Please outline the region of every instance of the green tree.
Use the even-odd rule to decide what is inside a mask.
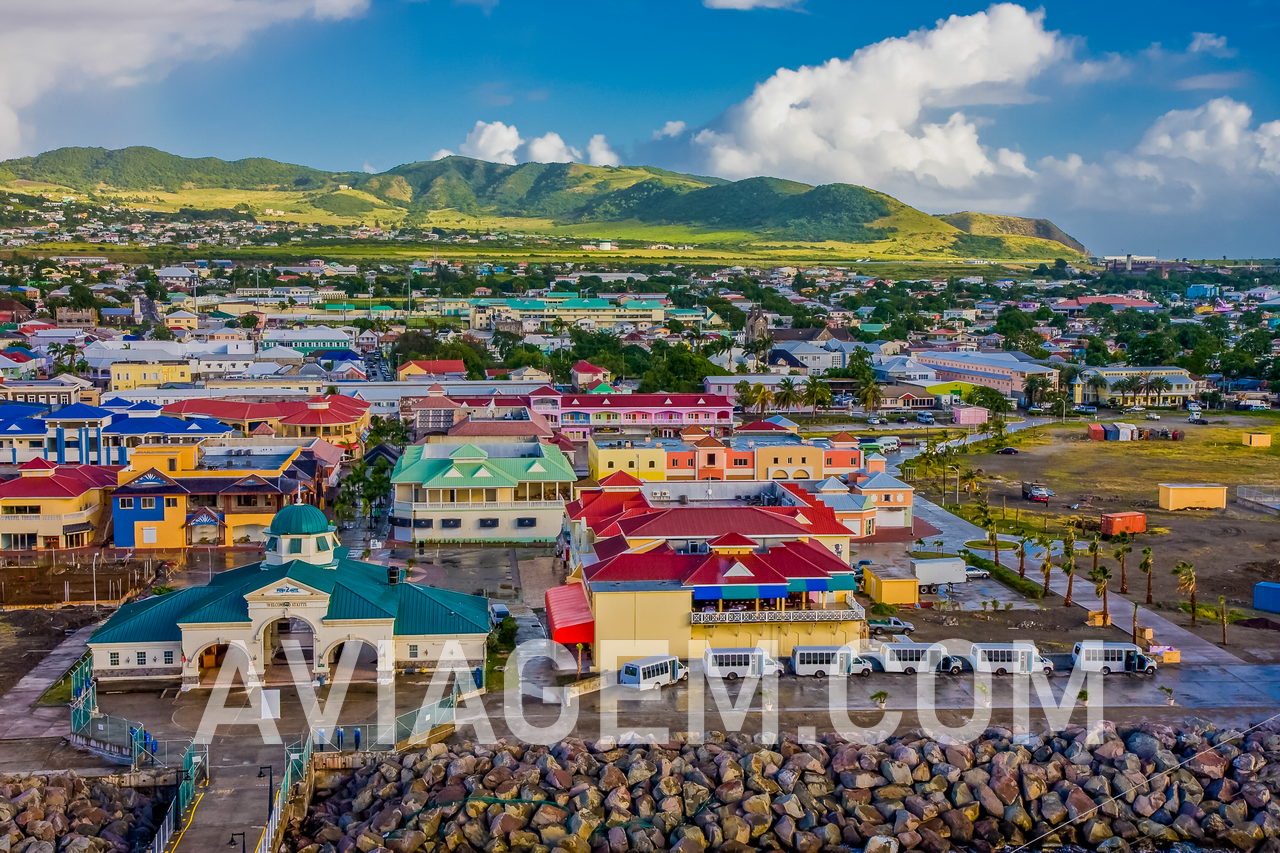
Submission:
[[[1128,594],[1128,581],[1126,563],[1127,555],[1133,552],[1133,547],[1129,544],[1130,538],[1128,533],[1122,533],[1113,538],[1116,546],[1112,552],[1112,556],[1117,561],[1119,569],[1120,594]]]
[[[833,397],[828,383],[816,377],[811,376],[806,379],[801,388],[801,402],[810,408],[812,415],[816,416],[818,408],[830,407]]]
[[[1102,606],[1103,624],[1110,624],[1109,597],[1109,585],[1112,578],[1112,571],[1107,566],[1099,566],[1091,571],[1089,578],[1094,583],[1095,593],[1101,598]]]
[[[799,388],[791,377],[785,377],[778,384],[774,390],[773,401],[777,409],[784,412],[793,410],[801,402],[801,392]]]
[[[1145,582],[1146,588],[1145,603],[1149,605],[1153,603],[1153,571],[1154,565],[1152,548],[1148,547],[1144,547],[1142,551],[1142,559],[1139,566],[1139,571],[1146,576]]]
[[[1177,588],[1179,592],[1188,596],[1191,616],[1191,623],[1193,627],[1197,625],[1198,617],[1197,592],[1197,577],[1194,565],[1185,561],[1179,561],[1171,572],[1177,580]]]

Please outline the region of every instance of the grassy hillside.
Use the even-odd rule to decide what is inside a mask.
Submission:
[[[1083,255],[1088,253],[1087,248],[1052,222],[1042,218],[1028,218],[971,212],[961,212],[936,217],[971,235],[992,237],[1021,236],[1053,241],[1064,245]]]
[[[67,148],[0,163],[0,185],[63,188],[161,211],[240,209],[260,219],[337,224],[382,223],[689,244],[721,250],[765,249],[769,253],[794,249],[857,256],[1031,260],[1083,253],[1083,247],[1049,221],[969,213],[935,218],[874,190],[847,184],[811,185],[761,176],[733,182],[642,166],[600,167],[574,163],[499,164],[457,156],[402,165],[378,174],[328,172],[260,158],[226,161],[215,158],[185,158],[148,148]]]

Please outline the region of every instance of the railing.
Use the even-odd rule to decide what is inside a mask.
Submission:
[[[21,521],[25,522],[40,521],[61,521],[65,523],[74,523],[78,521],[86,521],[101,513],[102,509],[94,509],[58,514],[12,514],[8,513],[0,514],[0,521]]]
[[[1236,491],[1236,499],[1253,504],[1264,510],[1275,513],[1280,513],[1280,486],[1267,486],[1237,486]]]
[[[208,758],[207,747],[202,748],[191,742],[182,754],[181,763],[178,770],[178,782],[173,800],[157,830],[150,848],[150,853],[165,853],[171,840],[192,800],[199,782],[208,776]]]
[[[865,619],[865,611],[860,606],[826,610],[769,610],[755,611],[693,612],[690,615],[691,624],[716,624],[794,622],[830,622],[859,621]]]
[[[563,508],[565,502],[561,500],[515,501],[441,502],[393,502],[393,512],[410,517],[415,510],[467,510],[471,509],[506,510],[514,511],[518,510],[557,509]]]
[[[280,783],[274,795],[270,814],[256,848],[257,853],[271,853],[278,848],[285,824],[284,820],[295,783],[306,781],[311,771],[312,735],[308,734],[304,741],[290,747],[287,751],[288,756]]]

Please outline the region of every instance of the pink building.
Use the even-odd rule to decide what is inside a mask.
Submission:
[[[956,426],[978,426],[988,423],[990,412],[984,407],[972,405],[959,405],[952,408],[953,421]]]

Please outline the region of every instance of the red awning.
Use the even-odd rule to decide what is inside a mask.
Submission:
[[[579,582],[549,588],[544,594],[551,639],[560,644],[571,645],[579,643],[590,644],[594,639],[594,619],[588,602],[584,585]]]

